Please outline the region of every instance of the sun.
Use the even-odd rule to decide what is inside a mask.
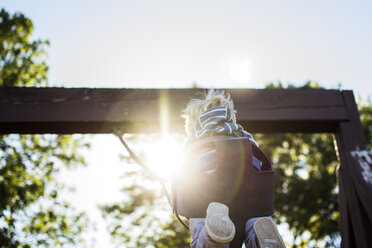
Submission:
[[[247,59],[245,59],[237,63],[231,65],[229,69],[230,75],[233,79],[239,83],[247,83],[250,81],[251,75],[251,62]]]
[[[159,139],[155,140],[147,146],[146,150],[147,166],[158,176],[164,179],[169,179],[179,170],[183,163],[183,146],[182,142],[173,135],[167,134],[162,134]]]

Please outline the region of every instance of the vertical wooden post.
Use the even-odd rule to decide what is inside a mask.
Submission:
[[[367,149],[360,120],[358,111],[352,91],[343,91],[342,94],[350,117],[350,121],[340,122],[336,135],[338,154],[340,162],[340,166],[338,172],[339,194],[341,225],[342,248],[351,247],[372,247],[372,183],[362,177],[363,169],[360,164],[358,159],[355,159],[352,154],[355,151]]]

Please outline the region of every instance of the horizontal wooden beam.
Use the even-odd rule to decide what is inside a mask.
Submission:
[[[166,129],[172,132],[183,132],[183,121],[180,116],[188,101],[204,89],[117,89],[95,88],[0,88],[0,134],[17,133],[29,134],[46,133],[69,134],[74,133],[110,133],[116,128],[120,128],[129,133],[139,133],[159,132]],[[275,89],[274,89],[224,89],[231,94],[237,113],[238,121],[249,131],[254,133],[285,132],[334,132],[341,121],[348,121],[349,118],[342,95],[342,91],[332,90]]]

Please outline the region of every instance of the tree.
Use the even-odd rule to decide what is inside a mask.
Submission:
[[[75,244],[81,241],[80,234],[86,224],[86,219],[83,213],[78,213],[72,209],[68,203],[60,201],[58,197],[59,190],[62,186],[55,181],[55,176],[59,169],[63,167],[80,166],[84,164],[84,160],[77,152],[77,148],[83,146],[80,140],[71,136],[43,135],[12,135],[0,135],[0,247],[61,247],[67,244]],[[0,87],[25,86],[47,86],[47,77],[48,67],[45,62],[45,48],[50,42],[39,40],[30,41],[30,37],[33,30],[33,25],[30,19],[19,13],[11,15],[4,8],[0,12]]]
[[[288,223],[289,229],[293,236],[293,247],[334,247],[338,245],[340,240],[339,227],[338,192],[336,173],[338,165],[332,134],[287,134],[253,134],[256,140],[260,146],[270,157],[276,172],[275,199],[275,210],[274,217],[278,223]],[[171,217],[169,208],[162,211],[168,211],[168,215],[160,216],[153,208],[165,208],[167,204],[160,192],[153,184],[149,184],[149,179],[136,169],[131,169],[126,177],[133,178],[123,189],[124,201],[102,207],[104,215],[110,221],[109,230],[112,236],[124,247],[188,247],[190,240],[189,232],[179,224],[176,219]],[[372,110],[370,101],[364,102],[359,99],[358,105],[368,147],[372,148]],[[317,83],[310,81],[299,88],[321,88]],[[280,83],[267,85],[268,88],[286,88]],[[293,85],[288,85],[287,88],[297,88]]]

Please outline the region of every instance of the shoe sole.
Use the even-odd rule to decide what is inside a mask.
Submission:
[[[205,230],[211,239],[219,243],[228,243],[234,239],[235,233],[235,227],[228,215],[228,207],[222,203],[213,202],[208,205],[206,220],[205,223]]]
[[[264,217],[257,220],[254,225],[254,231],[258,245],[259,248],[286,248],[286,247],[275,225],[272,220],[266,217]]]

